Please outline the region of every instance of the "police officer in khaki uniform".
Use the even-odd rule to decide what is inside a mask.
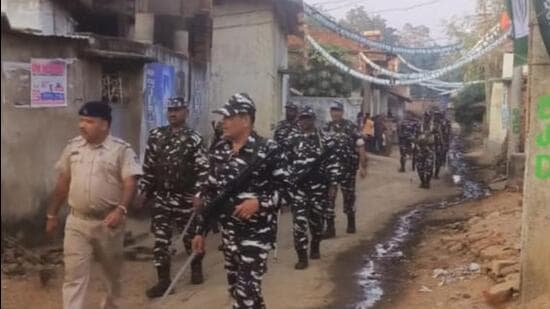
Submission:
[[[79,111],[80,118],[79,122],[80,136],[72,139],[63,151],[56,167],[59,174],[54,192],[53,192],[47,214],[46,233],[52,234],[58,225],[57,214],[61,206],[68,197],[70,212],[65,225],[64,253],[65,273],[63,288],[63,307],[67,309],[84,308],[86,292],[90,277],[91,263],[94,258],[99,262],[105,274],[107,286],[107,295],[101,308],[120,308],[117,304],[121,288],[120,276],[123,259],[123,238],[126,212],[135,194],[137,186],[137,177],[142,174],[141,168],[136,155],[128,143],[109,134],[111,121],[111,110],[107,103],[99,102],[88,102]]]

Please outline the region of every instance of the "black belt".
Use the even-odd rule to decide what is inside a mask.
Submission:
[[[78,218],[88,220],[103,220],[107,217],[108,213],[112,211],[112,209],[106,210],[93,210],[85,211],[71,207],[70,212],[70,214]]]

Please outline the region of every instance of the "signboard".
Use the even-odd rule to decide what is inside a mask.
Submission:
[[[31,85],[30,89],[31,93],[31,107],[54,107],[67,106],[67,95],[66,91],[67,87],[67,68],[65,60],[55,59],[31,59],[31,74],[30,81]]]

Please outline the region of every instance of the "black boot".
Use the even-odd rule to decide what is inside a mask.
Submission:
[[[310,259],[320,259],[320,239],[318,238],[313,238],[311,242],[310,253]]]
[[[348,233],[352,234],[356,232],[355,217],[355,213],[348,213],[347,215],[348,219],[347,232]]]
[[[300,250],[298,251],[297,252],[298,258],[298,262],[296,263],[294,268],[297,270],[301,270],[307,268],[308,266],[308,260],[307,251],[305,250]]]
[[[430,188],[430,183],[432,176],[431,174],[430,174],[426,176],[425,181],[425,188],[428,189]]]
[[[202,267],[202,263],[203,255],[197,255],[193,260],[191,263],[191,281],[190,279],[191,284],[197,285],[202,284],[204,280],[203,276]]]
[[[171,283],[170,274],[170,265],[165,265],[157,267],[158,283],[146,291],[146,296],[150,298],[155,298],[163,296],[163,295],[168,288]],[[170,294],[175,293],[173,289]]]
[[[400,163],[400,169],[397,171],[401,173],[405,172],[405,164],[406,162],[404,158],[401,158]]]
[[[336,237],[335,236],[335,226],[334,219],[327,219],[327,224],[325,232],[323,236],[324,239],[328,239]]]
[[[422,188],[426,187],[425,186],[426,180],[424,180],[424,176],[420,175],[418,175],[418,178],[420,178],[420,185],[417,187]]]

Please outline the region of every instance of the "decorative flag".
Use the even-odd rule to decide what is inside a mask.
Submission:
[[[528,40],[529,28],[528,0],[507,0],[509,16],[511,16],[514,42],[514,66],[526,65],[527,61]]]
[[[543,41],[546,47],[547,51],[550,57],[550,0],[533,0],[534,4],[535,11],[538,18],[539,27]]]

